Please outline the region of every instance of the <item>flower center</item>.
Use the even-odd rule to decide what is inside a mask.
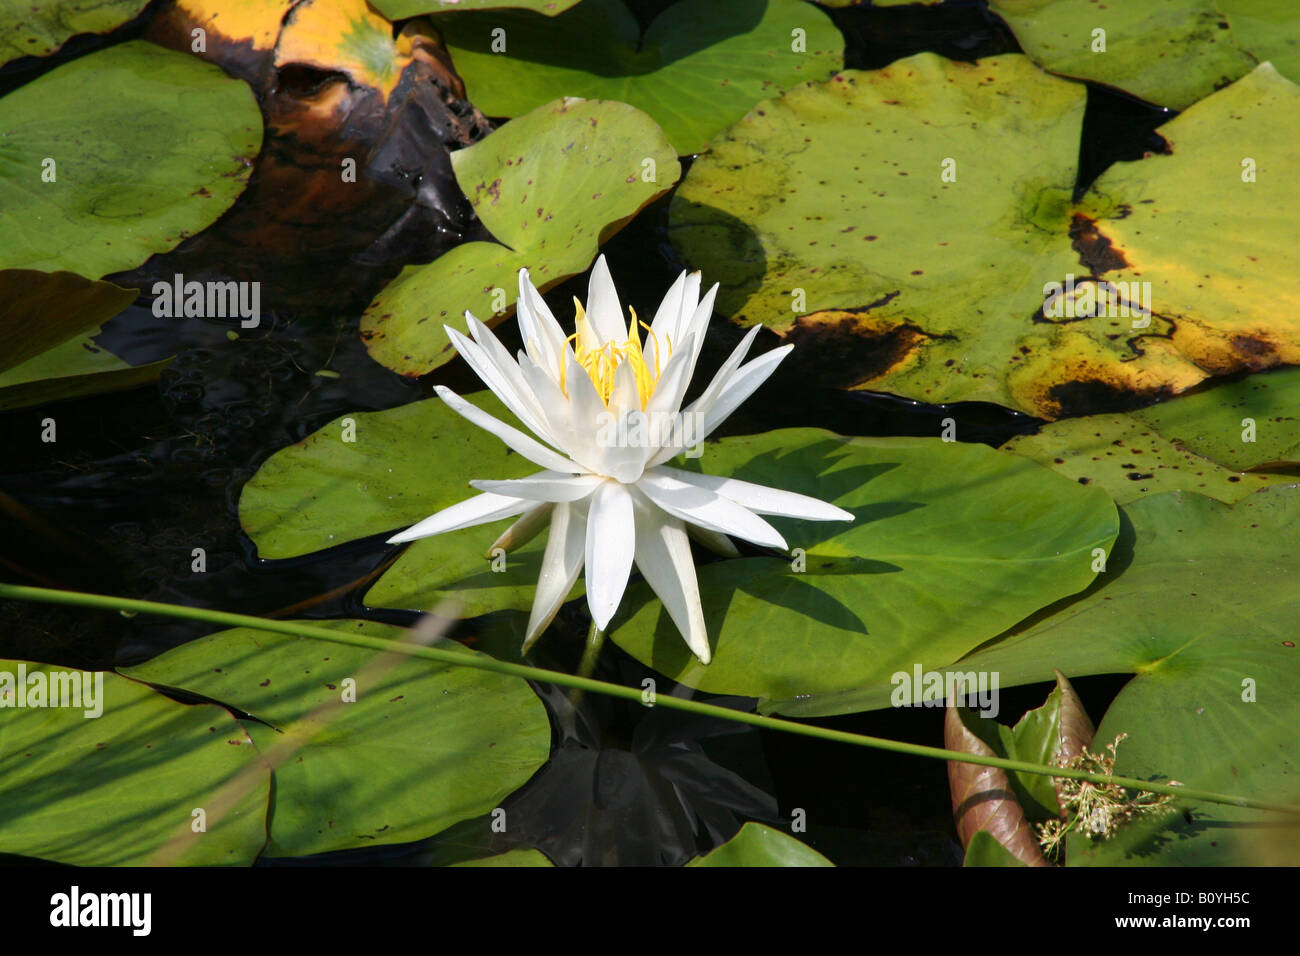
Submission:
[[[628,324],[627,339],[621,343],[607,342],[601,345],[585,314],[582,304],[575,298],[576,319],[575,324],[577,331],[565,341],[573,344],[575,359],[587,374],[607,408],[615,386],[616,373],[620,366],[627,365],[634,376],[640,407],[644,410],[657,384],[661,370],[661,361],[672,355],[672,343],[668,338],[662,348],[652,329],[644,323],[638,322],[635,310],[629,307],[630,319]],[[638,325],[646,331],[654,345],[653,366],[647,361],[638,332]],[[566,370],[562,362],[560,373],[560,385],[567,398]]]

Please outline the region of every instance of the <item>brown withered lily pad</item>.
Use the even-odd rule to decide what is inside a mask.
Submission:
[[[252,85],[262,105],[267,139],[248,190],[226,219],[167,259],[151,263],[142,278],[170,278],[175,271],[199,279],[215,276],[262,281],[263,293],[279,304],[327,304],[334,310],[350,307],[336,298],[340,287],[350,289],[358,309],[376,289],[386,268],[405,261],[428,261],[461,241],[476,221],[451,172],[450,152],[482,137],[490,126],[471,104],[432,28],[424,21],[410,21],[395,37],[393,25],[360,0],[243,0],[233,3],[210,0],[181,0],[164,9],[151,26],[151,40],[207,58]],[[342,284],[320,280],[344,269],[352,281]]]
[[[931,402],[992,401],[1049,419],[1093,412],[1130,410],[1188,389],[1210,376],[1300,362],[1300,296],[1293,278],[1300,268],[1289,197],[1300,168],[1300,145],[1283,119],[1300,108],[1300,88],[1265,65],[1159,128],[1169,152],[1111,167],[1078,203],[1072,199],[1086,89],[1042,73],[1021,55],[958,64],[926,52],[875,71],[845,71],[826,83],[803,85],[778,100],[761,102],[695,163],[674,199],[670,232],[688,262],[723,283],[718,307],[743,325],[762,323],[799,346],[790,359],[827,384],[884,391]]]

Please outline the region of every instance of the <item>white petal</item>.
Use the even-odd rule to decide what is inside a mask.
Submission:
[[[757,513],[813,520],[853,520],[854,516],[848,511],[813,497],[730,478],[686,471],[661,465],[656,471],[687,483],[699,486],[729,499]]]
[[[546,447],[531,437],[502,422],[463,399],[444,386],[434,386],[438,396],[450,407],[474,424],[498,437],[510,448],[541,467],[560,472],[586,471],[581,466]]]
[[[614,382],[609,401],[609,408],[616,415],[622,415],[634,410],[641,411],[639,392],[637,388],[635,371],[629,362],[621,362],[615,370],[614,377]]]
[[[551,622],[573,588],[583,567],[586,533],[586,520],[580,508],[566,503],[555,505],[545,551],[522,651],[527,651]]]
[[[692,362],[692,374],[694,366],[694,361],[698,359],[699,353],[702,349],[708,325],[712,317],[713,307],[719,284],[715,283],[699,302],[693,313],[679,331],[679,337],[684,341],[689,337],[694,336],[694,354],[695,358]]]
[[[654,314],[654,319],[650,324],[650,334],[646,338],[645,348],[646,362],[653,368],[658,353],[660,373],[667,362],[668,341],[677,342],[677,332],[682,326],[682,313],[693,316],[699,292],[699,272],[689,274],[694,277],[694,294],[690,295],[690,278],[683,270],[667,291]]]
[[[695,342],[689,336],[680,351],[675,351],[661,372],[660,378],[646,407],[647,415],[670,415],[678,411],[690,382],[693,364],[692,357]]]
[[[470,313],[466,311],[466,319],[472,329],[477,326],[485,337],[500,350],[500,356],[495,356],[477,342],[469,340],[457,330],[449,326],[444,327],[454,346],[483,382],[523,424],[544,440],[556,443],[547,426],[545,416],[508,354],[491,333]],[[501,361],[505,362],[509,369],[501,367]]]
[[[521,269],[519,273],[519,294],[516,309],[522,340],[530,355],[553,377],[558,376],[559,363],[564,351],[566,336],[540,294],[530,281],[528,269]]]
[[[646,472],[635,487],[665,511],[687,522],[699,525],[709,530],[742,538],[762,546],[786,549],[787,545],[782,536],[769,523],[743,506],[697,485],[687,483],[664,473],[661,468]]]
[[[601,345],[609,342],[622,343],[626,338],[626,325],[613,281],[602,253],[598,258],[589,277],[588,297],[585,306],[586,316]]]
[[[792,349],[794,345],[785,345],[772,350],[748,363],[738,370],[725,385],[710,408],[704,411],[704,433],[700,438],[706,438],[773,373],[778,365]]]
[[[480,491],[512,497],[525,498],[535,502],[570,502],[580,500],[593,492],[605,479],[592,475],[575,475],[546,471],[520,479],[510,480],[472,480],[470,485]]]
[[[681,521],[660,511],[651,505],[636,508],[636,538],[635,561],[646,581],[658,596],[693,653],[704,663],[708,664],[711,655],[695,569],[686,532]]]
[[[719,369],[703,393],[681,414],[691,418],[692,427],[684,440],[678,440],[652,457],[649,462],[650,467],[656,466],[674,457],[681,452],[683,446],[702,441],[706,434],[703,427],[705,417],[746,356],[762,326],[753,326]]]
[[[492,494],[482,494],[450,506],[424,519],[402,532],[388,539],[387,543],[395,544],[487,523],[520,514],[537,506],[535,501]]]
[[[600,465],[603,460],[603,452],[598,443],[598,436],[602,427],[610,428],[615,420],[608,410],[587,373],[570,353],[566,358],[567,363],[566,380],[570,433],[566,450],[573,458],[591,471],[602,473]]]
[[[635,529],[632,498],[627,488],[615,481],[608,481],[597,490],[590,500],[585,551],[587,600],[594,622],[599,629],[604,630],[617,609],[626,587],[635,553]]]

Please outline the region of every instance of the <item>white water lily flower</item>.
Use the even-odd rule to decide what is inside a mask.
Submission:
[[[591,272],[586,310],[577,301],[576,332],[567,338],[526,273],[520,270],[517,315],[525,348],[514,360],[486,326],[466,311],[471,340],[448,326],[453,344],[491,391],[532,432],[536,439],[480,410],[443,386],[436,391],[448,406],[545,470],[522,479],[470,481],[482,494],[446,508],[389,539],[395,544],[522,515],[494,546],[510,549],[533,537],[549,520],[550,530],[524,644],[526,651],[551,622],[585,568],[587,600],[595,626],[604,631],[621,601],[634,562],[660,599],[693,653],[706,664],[711,655],[687,532],[722,553],[737,554],[727,534],[767,547],[787,548],[785,540],[760,514],[819,520],[853,520],[849,512],[814,498],[741,481],[680,470],[664,464],[690,446],[696,447],[775,370],[792,346],[785,345],[742,365],[759,329],[753,327],[695,402],[681,410],[712,312],[717,284],[700,300],[700,273],[682,273],[670,288],[649,325],[623,319],[615,288],[602,255]]]

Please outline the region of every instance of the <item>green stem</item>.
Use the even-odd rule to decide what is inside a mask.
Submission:
[[[337,632],[293,621],[280,621],[233,613],[118,597],[0,583],[0,598],[113,610],[150,613],[232,627],[245,627],[420,658],[609,695],[641,703],[642,691],[593,679],[494,659],[485,655],[399,643],[387,639]],[[1135,790],[1174,795],[1185,799],[1300,815],[1300,806],[1112,775],[1094,773],[996,757],[971,754],[852,733],[749,713],[668,695],[658,695],[654,705],[823,740],[941,760],[961,762],[1052,777],[1085,780],[1103,785],[1112,784]]]
[[[590,678],[594,670],[598,658],[605,641],[605,632],[599,628],[593,619],[590,626],[581,660],[578,669],[578,676],[582,678]],[[576,706],[581,702],[585,692],[582,688],[572,687],[569,694],[570,701]]]

